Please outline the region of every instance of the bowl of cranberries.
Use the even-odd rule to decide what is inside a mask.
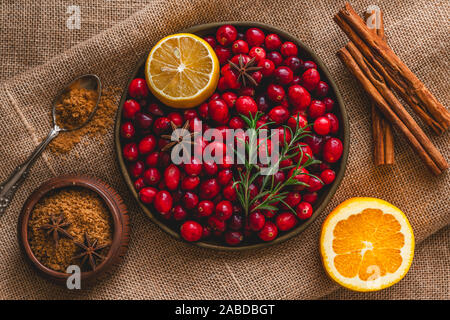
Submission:
[[[282,242],[304,231],[324,209],[340,184],[345,171],[349,147],[349,128],[347,115],[338,90],[323,62],[304,43],[287,33],[267,25],[253,22],[228,22],[201,25],[182,31],[200,36],[213,48],[221,67],[219,80],[215,93],[200,105],[190,109],[176,109],[166,106],[151,95],[145,80],[145,56],[140,62],[133,73],[120,102],[115,131],[116,150],[120,167],[128,187],[147,216],[166,232],[177,239],[203,247],[224,250],[240,250],[260,248]],[[279,149],[276,168],[265,175],[260,173],[269,166],[261,162],[233,161],[224,150],[231,147],[228,140],[220,141],[213,137],[208,139],[205,133],[212,128],[224,133],[231,129],[236,131],[254,129],[258,132],[263,128],[271,132],[268,138],[257,141],[257,152],[264,148],[266,155],[272,155],[275,134]],[[185,130],[192,139],[190,147],[194,155],[188,161],[173,163],[172,151],[186,136],[176,140],[172,136],[176,129]],[[233,143],[245,145],[244,154],[253,153],[245,133],[239,140],[237,133]],[[215,156],[220,153],[221,161],[204,160],[200,157],[211,147]],[[202,123],[200,132],[193,133],[198,123]]]

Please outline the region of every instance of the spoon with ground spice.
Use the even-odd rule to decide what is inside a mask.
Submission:
[[[40,143],[26,161],[17,167],[10,177],[4,183],[0,184],[0,216],[3,214],[11,202],[18,187],[22,184],[35,161],[52,140],[57,137],[60,132],[67,132],[80,129],[86,125],[93,117],[97,109],[101,93],[101,83],[99,77],[92,74],[80,76],[74,80],[65,88],[60,93],[57,98],[53,103],[52,110],[52,117],[53,127],[46,138]]]

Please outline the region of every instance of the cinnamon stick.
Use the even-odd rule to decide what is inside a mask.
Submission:
[[[424,85],[400,59],[385,42],[378,36],[373,34],[362,19],[358,15],[347,2],[344,8],[339,11],[334,18],[335,21],[367,59],[386,80],[391,87],[405,100],[424,122],[428,124],[435,132],[439,134],[445,132],[450,126],[450,113],[432,94]]]
[[[431,142],[393,94],[387,86],[380,74],[371,66],[368,63],[353,43],[349,43],[347,47],[338,51],[338,55],[341,60],[348,68],[361,84],[366,91],[376,104],[385,117],[403,133],[412,147],[433,173],[437,175],[441,174],[448,166],[445,160]]]
[[[376,106],[375,102],[372,101],[371,106],[372,125],[372,129],[374,144],[374,162],[376,166],[394,164],[394,144],[392,128],[391,126]],[[373,17],[376,20],[371,22],[376,27],[370,30],[386,41],[386,38],[384,32],[384,26],[383,15],[381,11],[372,10],[370,13],[366,11],[365,16],[367,22]]]

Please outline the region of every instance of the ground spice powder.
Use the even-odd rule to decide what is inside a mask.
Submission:
[[[85,188],[71,187],[56,190],[50,193],[38,202],[32,212],[29,223],[29,243],[35,257],[46,266],[56,271],[65,272],[68,266],[79,262],[72,259],[77,253],[78,249],[72,241],[84,242],[84,233],[86,232],[91,239],[97,239],[99,245],[108,244],[112,243],[113,226],[111,215],[103,200],[94,192]],[[57,248],[51,235],[47,235],[45,230],[41,230],[41,226],[48,223],[52,215],[58,216],[63,212],[66,220],[72,224],[66,229],[74,238],[73,240],[66,238],[60,238]],[[105,255],[108,249],[103,249]]]
[[[70,152],[76,145],[80,143],[85,136],[96,139],[102,144],[104,135],[114,122],[115,114],[117,107],[118,98],[121,88],[106,87],[102,92],[96,113],[89,123],[81,129],[69,132],[61,132],[57,138],[53,140],[49,147],[52,152],[59,154],[65,154]],[[95,106],[96,99],[96,95],[94,91],[81,88],[77,88],[70,90],[56,107],[57,123],[63,126],[67,125],[70,128],[76,127],[87,119]]]

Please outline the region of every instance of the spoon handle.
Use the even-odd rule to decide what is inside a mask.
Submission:
[[[31,168],[35,161],[40,155],[47,146],[60,132],[58,127],[54,127],[50,132],[44,141],[40,143],[26,161],[17,167],[8,179],[1,184],[0,185],[0,216],[4,213],[11,202],[17,190],[26,178]]]

